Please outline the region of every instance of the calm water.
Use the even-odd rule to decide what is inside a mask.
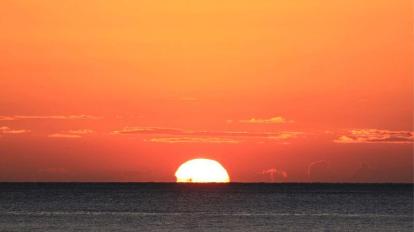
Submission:
[[[0,231],[169,231],[349,231],[413,231],[413,185],[338,185],[296,184],[209,184],[205,185],[167,184],[0,184]]]

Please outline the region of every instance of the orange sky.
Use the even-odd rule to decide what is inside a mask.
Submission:
[[[178,0],[118,1],[30,1],[2,0],[0,7],[0,181],[174,181],[174,173],[179,165],[189,159],[200,157],[216,159],[226,167],[233,181],[270,181],[270,170],[277,170],[276,182],[328,181],[333,182],[413,182],[413,89],[414,63],[413,4],[411,0],[273,1],[185,1]]]

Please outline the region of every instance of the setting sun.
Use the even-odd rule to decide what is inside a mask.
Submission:
[[[182,164],[177,170],[175,174],[176,178],[177,178],[177,182],[209,183],[213,182],[218,183],[226,183],[231,181],[228,174],[224,167],[218,162],[214,160],[207,159],[203,159],[199,158],[201,159],[196,159],[190,160]]]
[[[136,0],[0,0],[0,231],[110,231],[255,231],[391,231],[414,232],[414,0],[225,0]]]

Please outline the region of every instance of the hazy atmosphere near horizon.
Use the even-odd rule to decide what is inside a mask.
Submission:
[[[414,232],[413,117],[414,93],[414,4],[412,0],[89,0],[0,0],[0,232],[151,231],[202,232],[339,231]]]
[[[0,181],[71,181],[174,182],[176,169],[185,161],[196,158],[214,159],[226,168],[231,181],[237,182],[413,182],[413,53],[413,4],[410,0],[327,1],[163,1],[18,1],[0,1]]]

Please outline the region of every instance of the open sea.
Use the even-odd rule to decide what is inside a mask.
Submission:
[[[0,231],[32,232],[37,231],[199,231],[250,231],[255,232],[270,231],[413,231],[413,185],[409,184],[236,184],[186,184],[164,183],[50,183],[1,183],[0,188]]]

